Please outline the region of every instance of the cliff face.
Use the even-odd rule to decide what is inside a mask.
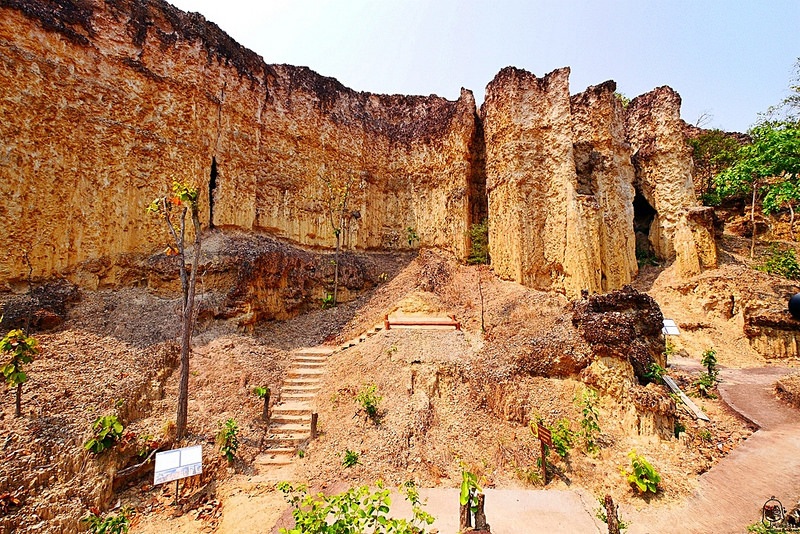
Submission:
[[[201,189],[204,224],[267,231],[297,244],[330,247],[335,241],[321,202],[327,181],[350,175],[358,176],[345,221],[344,242],[350,249],[409,248],[405,228],[415,228],[421,246],[435,246],[461,257],[466,253],[473,165],[471,146],[475,141],[475,103],[468,90],[455,102],[436,97],[385,96],[354,92],[305,68],[268,64],[198,15],[184,13],[161,1],[92,1],[83,3],[3,0],[0,4],[0,105],[5,119],[0,124],[0,190],[7,200],[0,208],[2,219],[15,222],[0,226],[0,248],[10,253],[0,262],[0,283],[8,288],[22,281],[28,269],[19,251],[27,249],[36,278],[80,271],[85,263],[130,252],[149,252],[165,237],[160,223],[145,216],[144,206],[168,188],[172,177],[192,182]]]
[[[84,288],[130,283],[131,266],[161,247],[167,237],[161,221],[146,216],[144,206],[167,190],[173,178],[192,183],[200,189],[203,226],[268,234],[294,245],[330,249],[336,243],[323,200],[329,185],[353,184],[343,222],[342,243],[347,250],[396,250],[432,246],[462,259],[469,253],[469,224],[489,217],[491,260],[498,275],[535,287],[553,289],[574,297],[583,289],[599,293],[624,286],[635,274],[636,221],[641,218],[658,256],[676,256],[689,274],[716,261],[704,214],[686,215],[695,202],[691,181],[691,159],[682,139],[678,94],[665,87],[636,99],[624,110],[610,81],[570,97],[567,67],[540,78],[520,69],[506,68],[489,84],[480,118],[471,92],[463,89],[459,99],[360,93],[302,67],[268,65],[200,15],[184,13],[161,0],[0,0],[0,195],[0,217],[11,223],[0,226],[0,291],[22,289],[30,267],[35,279],[67,277]],[[638,218],[635,189],[653,213]]]
[[[562,290],[572,297],[578,295],[583,288],[595,293],[614,289],[628,283],[637,270],[633,232],[633,170],[624,137],[624,113],[619,99],[614,97],[615,83],[608,82],[570,98],[568,81],[569,69],[559,69],[541,79],[523,70],[508,68],[500,72],[488,86],[483,110],[486,142],[486,165],[493,269],[500,275],[530,286]]]

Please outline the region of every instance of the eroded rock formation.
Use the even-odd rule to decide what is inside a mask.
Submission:
[[[462,90],[459,99],[361,93],[303,67],[267,64],[200,15],[185,13],[160,0],[0,0],[0,106],[5,120],[0,125],[0,217],[14,223],[0,226],[0,290],[24,290],[29,261],[37,281],[62,276],[85,288],[141,283],[133,267],[166,240],[160,221],[147,217],[143,207],[168,188],[173,177],[200,187],[204,225],[221,229],[262,232],[297,245],[331,249],[335,238],[322,202],[329,181],[354,179],[342,236],[345,249],[361,251],[435,247],[463,259],[469,252],[468,226],[488,216],[492,261],[497,274],[537,288],[558,290],[576,298],[582,290],[602,292],[621,287],[635,275],[636,186],[652,211],[649,238],[660,257],[678,257],[688,274],[713,263],[713,235],[703,231],[705,216],[693,217],[687,210],[696,204],[691,186],[691,160],[681,138],[678,94],[664,87],[638,98],[625,111],[610,81],[570,97],[567,67],[541,78],[509,66],[487,86],[486,101],[479,117],[471,91]]]

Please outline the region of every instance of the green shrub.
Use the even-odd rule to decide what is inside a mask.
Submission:
[[[653,252],[637,249],[636,252],[637,263],[640,268],[646,265],[659,266],[660,264],[657,257]]]
[[[686,427],[685,426],[680,420],[676,420],[674,424],[674,434],[677,439],[681,433],[686,431]]]
[[[485,218],[479,223],[472,224],[468,232],[471,244],[470,252],[466,262],[469,264],[489,264],[488,218]]]
[[[322,306],[321,304],[322,309],[326,309],[334,307],[335,305],[334,295],[330,293],[326,293],[326,294],[322,299]]]
[[[645,376],[649,381],[661,384],[663,383],[663,376],[667,373],[666,369],[655,362],[651,362],[649,369],[645,374]]]
[[[413,227],[407,227],[406,230],[406,236],[409,246],[409,247],[413,246],[414,241],[420,242],[419,241],[419,237],[417,233]]]
[[[377,420],[379,413],[379,405],[382,399],[381,396],[376,395],[377,386],[375,384],[363,385],[361,390],[356,397],[356,399],[370,419]]]
[[[342,464],[345,467],[353,467],[356,465],[361,464],[359,457],[359,453],[346,448]]]
[[[719,373],[717,366],[717,358],[715,349],[710,348],[702,353],[701,359],[701,363],[707,370],[707,374],[714,377],[716,379]]]
[[[633,485],[642,493],[651,492],[656,494],[661,479],[660,475],[656,472],[652,465],[648,462],[644,456],[637,454],[635,448],[627,454],[631,460],[631,472],[623,470],[623,475],[627,476],[628,482]]]
[[[565,418],[560,420],[552,427],[548,427],[551,432],[552,436],[553,449],[561,458],[565,458],[573,445],[573,439],[575,434],[570,428],[570,423],[568,419]]]
[[[84,445],[84,449],[89,451],[95,454],[99,454],[112,447],[122,438],[124,428],[122,424],[115,415],[108,415],[97,418],[93,423],[92,428],[95,433],[94,437],[87,441]]]
[[[789,279],[800,279],[800,265],[798,263],[794,249],[788,248],[781,248],[778,244],[773,244],[767,253],[767,256],[763,263],[754,267],[758,270],[765,272],[782,276]]]
[[[110,515],[105,518],[100,517],[99,510],[92,508],[89,515],[81,519],[81,522],[87,524],[90,532],[93,534],[123,534],[128,532],[130,525],[131,519],[135,514],[135,509],[129,506],[122,506],[117,515]]]
[[[697,389],[697,393],[702,396],[707,398],[714,399],[718,397],[712,392],[717,383],[716,376],[708,373],[702,373],[697,381],[694,382],[694,385]]]
[[[22,330],[16,329],[8,332],[0,342],[0,350],[8,359],[0,363],[3,376],[9,388],[16,388],[15,417],[21,417],[21,399],[23,384],[29,379],[23,369],[23,365],[31,363],[35,355],[39,354],[38,343],[35,338],[26,336]]]
[[[218,423],[219,430],[216,436],[216,442],[220,449],[220,451],[226,458],[229,462],[233,462],[239,445],[237,424],[233,418],[229,418],[223,425],[222,421]]]
[[[435,519],[424,510],[420,502],[420,496],[413,482],[407,482],[399,488],[412,506],[413,519],[395,519],[387,516],[391,504],[390,491],[384,488],[382,481],[376,481],[377,490],[373,493],[368,486],[350,489],[342,494],[327,496],[322,493],[310,496],[305,485],[293,486],[286,482],[279,483],[278,488],[293,507],[294,529],[280,528],[280,534],[355,533],[369,532],[373,534],[425,534],[424,527],[433,523]]]
[[[580,400],[576,395],[574,401],[581,407],[582,417],[580,424],[581,428],[581,432],[587,452],[591,454],[596,453],[599,449],[597,442],[600,433],[599,420],[599,414],[596,407],[598,398],[597,393],[594,389],[587,388],[582,391]]]

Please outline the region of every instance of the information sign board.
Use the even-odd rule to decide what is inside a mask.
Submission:
[[[202,445],[196,445],[157,453],[155,458],[154,481],[154,485],[161,484],[191,476],[202,474]]]

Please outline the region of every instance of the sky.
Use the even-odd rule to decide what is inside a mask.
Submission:
[[[800,0],[637,0],[491,0],[167,0],[180,9],[203,14],[241,44],[261,55],[267,63],[284,63],[307,67],[359,91],[394,94],[436,94],[454,101],[463,87],[472,90],[479,105],[483,100],[486,86],[501,68],[511,65],[541,76],[559,67],[571,66],[570,87],[573,94],[607,80],[616,80],[618,90],[630,98],[667,84],[682,95],[682,118],[692,124],[705,117],[704,126],[744,132],[762,112],[788,95],[794,65],[800,55]]]

